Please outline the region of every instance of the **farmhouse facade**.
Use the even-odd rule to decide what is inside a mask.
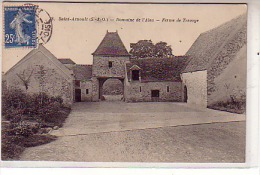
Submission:
[[[117,32],[107,32],[97,49],[93,53],[93,65],[81,65],[77,64],[70,59],[58,59],[42,45],[33,50],[20,61],[5,74],[6,83],[8,87],[18,87],[30,93],[39,92],[45,92],[51,95],[61,96],[67,104],[83,101],[96,101],[105,100],[103,89],[104,84],[110,80],[119,80],[123,88],[122,100],[126,102],[145,102],[154,101],[185,102],[200,106],[205,107],[220,100],[226,100],[234,92],[223,93],[228,86],[230,91],[245,91],[245,70],[237,69],[241,64],[246,64],[246,14],[207,32],[201,34],[188,51],[185,56],[173,56],[165,58],[131,58]]]

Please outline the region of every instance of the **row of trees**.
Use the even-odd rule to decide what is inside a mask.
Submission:
[[[172,50],[171,46],[166,43],[161,41],[155,44],[150,40],[140,40],[136,43],[131,43],[130,46],[130,53],[132,58],[139,58],[152,57],[156,58],[163,57],[169,57],[173,56]]]

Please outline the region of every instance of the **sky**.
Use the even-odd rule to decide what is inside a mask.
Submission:
[[[162,41],[167,42],[172,48],[174,56],[184,55],[201,33],[205,32],[218,26],[242,14],[247,12],[247,5],[234,5],[228,4],[224,5],[218,4],[182,4],[112,4],[90,3],[38,3],[39,8],[43,9],[48,12],[53,19],[53,32],[51,38],[44,46],[54,54],[58,58],[69,58],[78,64],[92,64],[93,58],[92,54],[101,42],[107,31],[112,32],[118,31],[119,35],[128,51],[130,50],[130,43],[134,43],[146,39],[151,40],[155,43]],[[6,72],[9,69],[33,49],[26,48],[3,48],[2,71]],[[108,22],[90,21],[61,21],[60,18],[74,18],[87,18],[96,17],[108,19]],[[136,22],[137,19],[152,19],[156,22]],[[183,22],[183,17],[192,21],[197,20],[199,22]],[[127,22],[121,20],[123,19],[130,19],[134,19],[134,22]],[[165,22],[167,19],[174,19],[174,22]],[[12,5],[19,5],[19,3],[12,3]],[[180,22],[175,21],[180,18]]]

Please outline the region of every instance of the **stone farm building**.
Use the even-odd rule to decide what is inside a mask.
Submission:
[[[132,59],[120,38],[117,32],[107,32],[100,44],[93,53],[93,65],[81,65],[77,64],[70,59],[57,59],[51,52],[41,45],[30,52],[14,66],[6,72],[5,77],[7,87],[18,87],[30,93],[43,92],[56,96],[61,96],[66,104],[70,105],[74,102],[83,101],[97,101],[104,100],[103,86],[111,79],[119,81],[123,89],[123,100],[127,102],[158,101],[185,102],[205,107],[220,100],[226,100],[230,95],[222,92],[228,89],[231,91],[235,89],[245,92],[246,60],[246,15],[243,15],[209,31],[202,33],[191,47],[185,56],[173,56],[169,58],[152,58]]]
[[[247,16],[244,14],[220,26],[201,34],[188,51],[186,55],[190,57],[190,60],[181,76],[184,87],[184,91],[187,92],[188,100],[187,98],[188,103],[195,104],[206,107],[222,101],[230,100],[230,97],[239,98],[244,95],[245,97],[246,90],[247,52]]]

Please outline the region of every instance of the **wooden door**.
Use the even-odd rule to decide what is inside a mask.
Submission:
[[[77,102],[81,102],[81,89],[75,89],[75,101]]]
[[[152,90],[151,93],[151,98],[153,102],[158,102],[160,97],[160,91],[158,90]]]
[[[188,99],[187,88],[188,87],[184,86],[184,102],[187,102]]]

